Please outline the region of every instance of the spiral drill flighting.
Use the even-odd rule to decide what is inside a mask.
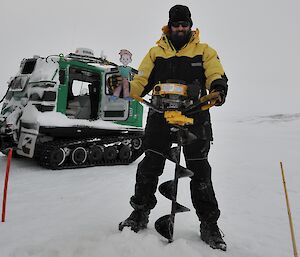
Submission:
[[[176,163],[174,179],[163,183],[159,187],[160,193],[168,199],[172,201],[171,213],[163,216],[158,219],[155,223],[155,228],[159,234],[160,234],[171,242],[173,241],[174,229],[175,214],[177,213],[190,211],[190,209],[182,205],[177,202],[177,197],[178,179],[192,176],[193,172],[184,167],[180,165],[180,156],[183,140],[183,131],[179,129],[174,133],[177,133],[177,146],[170,149],[170,156],[173,156],[172,161]]]

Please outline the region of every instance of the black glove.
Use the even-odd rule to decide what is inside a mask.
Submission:
[[[227,85],[226,83],[218,84],[217,81],[214,81],[211,86],[210,93],[214,92],[218,92],[219,94],[219,98],[216,103],[215,106],[220,106],[224,104],[226,99],[227,91],[228,86]]]
[[[224,104],[226,99],[226,96],[224,91],[222,90],[215,90],[217,89],[210,91],[212,92],[218,92],[219,94],[219,99],[216,101],[215,106],[220,106]]]

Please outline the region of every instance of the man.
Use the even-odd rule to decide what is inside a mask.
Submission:
[[[157,84],[172,80],[184,81],[192,91],[198,87],[198,92],[202,97],[208,92],[217,91],[221,94],[216,105],[220,106],[224,103],[227,92],[227,79],[218,57],[216,51],[207,45],[199,42],[199,30],[192,31],[191,28],[193,24],[188,6],[176,5],[170,9],[168,26],[163,27],[163,34],[156,47],[151,48],[139,67],[139,72],[130,83],[130,96],[144,96]],[[194,120],[194,124],[188,126],[189,131],[196,135],[197,139],[190,144],[184,146],[183,151],[185,156],[187,168],[194,172],[190,184],[192,202],[200,222],[201,239],[214,248],[226,250],[226,245],[220,233],[217,223],[220,213],[211,180],[211,169],[207,157],[212,139],[212,134],[209,111],[204,111],[191,116]],[[155,195],[159,177],[163,172],[165,161],[164,155],[169,151],[171,145],[170,126],[166,121],[162,114],[150,111],[148,115],[144,142],[145,156],[138,166],[136,177],[135,194],[130,198],[130,203],[134,210],[128,218],[119,224],[120,231],[125,227],[129,227],[136,232],[147,227],[149,219],[150,210],[154,208],[157,202]]]

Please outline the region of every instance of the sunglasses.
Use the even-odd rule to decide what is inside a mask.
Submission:
[[[171,26],[178,28],[181,24],[182,27],[186,27],[190,26],[190,23],[187,21],[179,21],[177,22],[173,22],[172,21]]]

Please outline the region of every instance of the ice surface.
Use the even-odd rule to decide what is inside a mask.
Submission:
[[[12,160],[8,194],[6,222],[0,224],[0,240],[1,256],[6,257],[10,256],[21,257],[33,256],[50,257],[57,256],[66,257],[83,256],[90,257],[96,256],[117,257],[180,257],[184,256],[199,257],[229,256],[234,257],[288,257],[293,255],[279,162],[283,161],[298,246],[300,226],[299,186],[300,176],[298,163],[300,144],[299,131],[300,119],[275,123],[265,122],[269,117],[243,117],[224,121],[214,120],[214,134],[215,140],[209,156],[213,171],[213,180],[216,193],[222,213],[219,223],[228,245],[228,252],[224,253],[210,248],[199,239],[199,224],[190,200],[189,179],[183,179],[179,181],[178,202],[192,209],[192,212],[176,215],[174,242],[169,244],[154,230],[154,220],[170,212],[171,202],[157,193],[158,204],[151,214],[149,227],[146,231],[136,234],[126,228],[121,234],[117,228],[120,221],[128,216],[131,211],[128,201],[134,190],[135,173],[138,161],[128,166],[98,167],[72,170],[52,171],[41,168],[32,160],[16,159]],[[173,178],[174,165],[167,162],[165,171],[160,179],[160,183]],[[6,157],[0,156],[0,193],[3,185]]]

